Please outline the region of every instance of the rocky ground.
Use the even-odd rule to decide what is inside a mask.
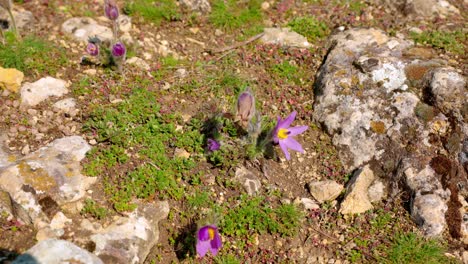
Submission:
[[[0,263],[62,263],[66,261],[88,263],[468,263],[468,138],[466,1],[418,0],[256,1],[209,1],[203,0],[117,1],[120,13],[115,25],[104,14],[104,1],[33,0],[13,1],[13,12],[18,30],[15,37],[7,1],[0,1],[1,32],[0,55]],[[278,115],[284,118],[294,111],[298,113],[292,126],[308,126],[307,130],[296,137],[305,153],[291,152],[291,160],[286,159],[279,146],[271,144],[270,136]],[[105,46],[119,40],[127,46],[126,60],[103,64],[85,52],[89,38],[97,36]],[[208,223],[217,225],[224,245],[216,256],[198,256],[195,248],[197,228]],[[255,98],[256,115],[250,126],[238,121],[237,97],[248,88]],[[208,149],[208,138],[220,142],[220,149]]]

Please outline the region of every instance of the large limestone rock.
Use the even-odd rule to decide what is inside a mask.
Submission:
[[[76,201],[82,198],[91,184],[95,182],[96,178],[86,177],[80,173],[80,162],[85,156],[90,147],[84,139],[78,136],[72,136],[55,140],[51,143],[35,152],[30,154],[6,167],[0,168],[0,188],[8,192],[14,202],[20,205],[28,214],[31,221],[37,225],[41,222],[53,217],[57,206]]]
[[[34,23],[35,21],[33,13],[29,11],[25,10],[13,10],[13,15],[15,19],[16,25],[19,30],[29,30],[33,29]],[[12,27],[12,23],[11,18],[6,10],[2,8],[0,8],[0,19],[5,20],[3,21],[8,21],[8,27],[11,31]]]
[[[322,203],[326,201],[331,201],[335,199],[339,196],[343,189],[343,185],[337,183],[337,182],[330,180],[325,180],[327,181],[323,181],[313,182],[309,183],[309,190],[312,196],[320,203]]]
[[[94,234],[90,236],[91,240],[95,243],[96,247],[94,253],[104,260],[108,263],[143,263],[149,253],[151,248],[155,245],[159,238],[159,230],[158,225],[159,221],[166,218],[169,212],[169,206],[167,202],[160,202],[156,204],[141,204],[137,210],[132,213],[129,217],[120,217],[114,221],[114,223],[103,229],[93,230]]]
[[[13,261],[13,264],[32,264],[45,263],[50,264],[73,263],[100,264],[104,262],[98,258],[98,257],[68,241],[55,239],[49,239],[40,242]]]
[[[412,16],[419,18],[427,18],[442,17],[446,17],[450,15],[459,15],[460,11],[454,6],[445,0],[375,0],[378,4],[382,4],[391,10],[402,13],[403,15]]]
[[[23,107],[29,107],[34,106],[38,104],[52,96],[56,96],[59,97],[63,95],[68,93],[67,84],[64,80],[57,79],[52,77],[45,77],[33,83],[25,83],[21,89],[21,103]]]
[[[347,193],[345,197],[340,206],[340,213],[345,214],[352,214],[363,213],[374,208],[373,207],[368,196],[368,189],[374,180],[374,175],[373,171],[368,166],[365,167],[357,171],[352,178],[348,184],[347,189]]]
[[[113,34],[111,29],[107,27],[98,24],[94,19],[87,17],[75,17],[67,20],[63,23],[61,28],[62,32],[68,34],[77,40],[83,42],[87,42],[89,38],[97,36],[101,41],[109,41],[113,38]]]
[[[440,234],[446,225],[443,219],[445,210],[448,216],[457,215],[460,206],[455,201],[459,190],[453,186],[464,186],[468,184],[466,176],[458,176],[450,171],[464,164],[462,143],[468,139],[468,112],[466,80],[457,70],[446,66],[442,60],[430,60],[413,52],[414,48],[411,41],[387,36],[383,31],[372,29],[351,29],[331,36],[329,42],[329,52],[317,75],[315,90],[314,118],[323,125],[332,138],[332,142],[339,149],[339,156],[346,169],[350,171],[371,163],[379,174],[375,177],[386,179],[385,185],[394,189],[399,187],[412,194],[412,216],[429,236]],[[372,195],[372,200],[377,199],[385,188],[377,185],[370,189],[376,195]],[[424,181],[420,182],[414,180],[412,175],[424,175]],[[453,225],[460,225],[459,221],[445,219]]]
[[[0,88],[10,90],[8,91],[14,92],[18,92],[24,77],[24,74],[20,71],[16,69],[12,68],[4,68],[0,67]]]

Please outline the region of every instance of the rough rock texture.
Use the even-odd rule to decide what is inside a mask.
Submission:
[[[211,12],[211,6],[209,1],[207,0],[179,0],[180,4],[186,8],[187,8],[193,11],[198,11],[203,13],[207,13]]]
[[[113,36],[112,30],[110,28],[100,25],[94,20],[88,17],[75,17],[67,20],[63,23],[61,29],[63,33],[69,34],[77,40],[83,42],[87,42],[90,37],[96,36],[102,41],[110,41]]]
[[[289,47],[307,48],[311,46],[305,37],[293,31],[288,28],[264,28],[264,35],[260,39],[263,43],[268,44],[276,44]]]
[[[71,263],[102,264],[103,262],[98,257],[68,241],[53,239],[48,239],[40,242],[13,261],[14,264],[28,264],[47,263],[51,264],[60,263]]]
[[[460,11],[455,7],[445,0],[377,0],[377,2],[383,4],[392,10],[401,12],[402,14],[410,16],[425,17],[429,18],[436,17],[445,17],[449,15],[456,14],[460,14]]]
[[[258,178],[250,171],[246,168],[244,167],[240,167],[236,169],[235,176],[235,180],[237,180],[242,185],[249,195],[253,195],[257,193],[260,189],[261,188],[261,184]]]
[[[74,109],[75,109],[76,105],[76,100],[73,98],[68,98],[61,100],[54,103],[53,107],[57,108],[65,112],[69,112]]]
[[[18,92],[24,77],[24,74],[20,71],[16,69],[12,68],[4,68],[0,67],[0,88],[10,90],[8,91],[14,92]]]
[[[65,81],[51,77],[45,77],[33,83],[25,83],[21,89],[21,102],[22,106],[34,106],[40,103],[50,97],[55,96],[59,97],[69,92]]]
[[[354,174],[347,187],[347,192],[345,197],[340,206],[340,213],[345,214],[352,214],[363,213],[373,208],[368,195],[368,189],[374,180],[374,175],[373,171],[368,167],[370,166],[366,166],[359,170]]]
[[[18,204],[27,212],[29,220],[24,222],[34,223],[37,226],[44,222],[48,223],[48,218],[52,218],[58,210],[59,205],[76,201],[82,198],[86,189],[97,179],[82,176],[80,172],[80,161],[84,158],[85,154],[90,148],[86,141],[77,135],[56,140],[35,152],[13,162],[11,164],[0,169],[0,188],[8,192],[14,202]]]
[[[16,25],[19,30],[25,30],[32,29],[35,21],[34,16],[30,11],[25,10],[21,10],[15,11],[14,9],[13,14],[13,15],[15,19]],[[10,30],[12,27],[12,22],[10,17],[7,11],[1,8],[0,9],[0,19],[8,21],[8,25]]]
[[[343,185],[337,183],[337,182],[331,180],[327,180],[325,181],[313,182],[309,183],[309,190],[312,196],[320,203],[322,203],[326,201],[331,201],[335,199],[339,196],[341,192],[344,188]]]
[[[467,129],[468,111],[468,93],[465,77],[452,68],[446,67],[442,60],[426,60],[427,56],[419,56],[415,51],[411,41],[386,36],[384,32],[374,29],[352,29],[331,36],[329,42],[329,52],[317,75],[315,90],[314,118],[323,125],[332,138],[334,144],[339,150],[339,156],[347,170],[351,171],[370,163],[378,178],[386,179],[385,185],[390,187],[389,193],[394,193],[397,187],[403,188],[412,195],[412,214],[416,221],[421,224],[427,235],[438,235],[443,231],[447,221],[452,234],[460,234],[461,217],[459,212],[460,206],[457,195],[460,190],[455,186],[467,186],[466,171],[457,167],[463,167],[463,157],[462,144],[468,137]],[[415,180],[412,175],[419,175]]]
[[[129,217],[120,217],[112,224],[106,228],[93,232],[90,238],[97,245],[94,253],[106,262],[111,263],[142,263],[146,258],[151,248],[155,245],[159,238],[159,230],[158,225],[159,221],[166,218],[169,212],[169,204],[166,202],[160,202],[157,204],[141,204],[137,210],[132,213]]]

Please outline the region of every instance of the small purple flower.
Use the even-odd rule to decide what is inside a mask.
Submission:
[[[87,44],[86,51],[87,53],[92,56],[97,56],[99,53],[99,46],[97,44],[90,42]]]
[[[126,51],[125,45],[121,42],[118,42],[112,46],[112,48],[111,52],[113,57],[121,57],[125,55]]]
[[[105,15],[111,20],[115,20],[117,19],[119,15],[119,11],[117,6],[114,0],[106,0],[104,5]]]
[[[298,112],[294,111],[288,117],[283,120],[278,116],[278,121],[276,126],[273,131],[273,142],[279,144],[287,160],[290,160],[290,155],[287,149],[292,149],[301,153],[305,152],[304,151],[301,145],[292,137],[302,133],[309,128],[307,126],[303,126],[289,127],[294,120],[297,113]]]
[[[219,150],[220,148],[220,143],[217,141],[213,139],[209,138],[207,141],[207,144],[208,150],[213,151]]]
[[[197,235],[196,250],[200,257],[204,257],[209,250],[213,254],[211,255],[216,256],[218,252],[222,245],[221,237],[220,236],[217,227],[213,225],[206,225],[201,228],[197,231]]]

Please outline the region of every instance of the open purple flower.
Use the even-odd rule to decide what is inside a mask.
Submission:
[[[104,5],[105,15],[111,20],[115,20],[117,19],[119,15],[119,11],[117,6],[114,0],[106,0]]]
[[[121,42],[116,42],[112,47],[111,52],[113,57],[115,57],[119,58],[125,55],[126,51],[125,45]]]
[[[220,148],[220,143],[217,141],[213,139],[209,138],[207,141],[207,144],[208,150],[213,151],[219,150]]]
[[[92,56],[97,56],[99,53],[99,46],[97,44],[90,42],[87,44],[86,51],[87,53]]]
[[[290,155],[287,149],[292,149],[301,153],[305,152],[302,147],[293,137],[304,132],[304,131],[308,129],[308,126],[303,126],[289,127],[294,120],[297,113],[298,112],[294,111],[288,117],[283,120],[279,116],[278,121],[276,126],[273,131],[273,141],[278,144],[278,142],[287,160],[290,160]]]
[[[197,235],[196,250],[200,257],[204,257],[209,250],[212,254],[215,257],[222,245],[221,237],[220,236],[217,227],[213,225],[206,225],[201,228],[197,231]]]

